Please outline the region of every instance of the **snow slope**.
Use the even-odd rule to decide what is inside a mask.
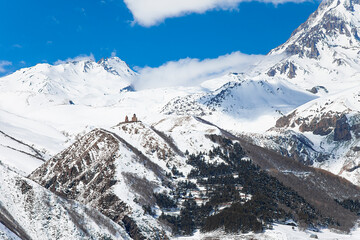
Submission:
[[[267,230],[263,233],[257,234],[252,233],[244,234],[227,234],[222,231],[217,231],[203,234],[205,233],[196,232],[194,236],[188,237],[179,237],[173,239],[180,240],[196,240],[215,239],[220,238],[226,240],[249,240],[253,239],[264,240],[301,240],[316,239],[316,235],[318,239],[333,240],[341,239],[356,240],[360,238],[360,231],[356,230],[348,234],[343,234],[331,231],[325,229],[319,232],[315,232],[307,230],[305,231],[299,230],[298,227],[294,227],[285,225],[276,224],[272,230]]]
[[[265,81],[245,80],[242,75],[235,74],[231,74],[232,80],[216,90],[206,93],[193,94],[185,97],[179,97],[174,99],[163,108],[162,113],[169,115],[190,115],[201,116],[207,120],[216,124],[223,128],[230,130],[253,132],[263,132],[275,124],[276,119],[282,115],[307,102],[317,97],[301,90],[284,81],[277,80]],[[207,82],[205,83],[211,86],[211,82]],[[223,78],[228,79],[229,75]]]
[[[271,143],[264,143],[267,147],[279,150],[279,146],[290,151],[294,151],[288,147],[291,145],[300,149],[295,151],[301,161],[308,161],[308,164],[327,170],[337,175],[344,177],[357,185],[360,184],[359,179],[360,173],[359,168],[360,164],[359,160],[360,136],[359,123],[360,125],[360,85],[358,87],[314,100],[297,108],[291,113],[281,118],[277,122],[276,127],[266,134],[274,137],[265,137],[265,142],[273,142]],[[296,143],[291,143],[295,133],[298,135],[298,139],[302,138],[303,140]],[[300,154],[302,148],[304,154]],[[284,139],[279,141],[280,137]],[[288,140],[285,139],[288,135]],[[304,145],[307,140],[308,143]]]
[[[0,164],[0,233],[1,239],[18,239],[15,234],[23,239],[96,239],[108,237],[110,239],[129,239],[127,233],[119,226],[114,223],[92,208],[83,205],[73,201],[66,200],[54,194],[32,181],[17,174],[1,163]]]
[[[61,105],[80,104],[92,106],[101,106],[114,104],[112,98],[116,95],[123,89],[130,86],[133,79],[136,75],[126,64],[118,58],[114,57],[109,59],[102,60],[97,63],[90,60],[86,60],[63,63],[58,65],[40,64],[32,67],[19,70],[8,76],[1,78],[0,85],[0,91],[2,92],[0,96],[0,108],[11,111],[8,106],[10,101],[16,101],[17,107],[22,108],[29,105],[43,105],[48,106]]]
[[[7,228],[2,224],[0,222],[0,238],[4,240],[21,240],[17,235]]]

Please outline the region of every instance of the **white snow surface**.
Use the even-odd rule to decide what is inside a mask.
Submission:
[[[15,234],[7,228],[2,224],[0,222],[0,239],[5,240],[21,240],[21,238],[20,238]]]
[[[57,65],[39,64],[33,67],[21,69],[10,75],[2,78],[0,82],[0,89],[5,99],[1,97],[1,103],[11,100],[10,98],[16,98],[19,105],[55,105],[80,104],[94,106],[101,106],[111,104],[113,96],[118,94],[122,89],[129,86],[136,74],[122,61],[116,57],[108,59],[99,61],[99,63],[89,60],[69,62]],[[0,107],[6,109],[2,103]]]
[[[162,113],[170,115],[192,115],[201,116],[205,119],[216,124],[224,129],[237,131],[252,132],[264,132],[274,125],[276,120],[283,114],[287,113],[299,106],[316,98],[314,95],[300,89],[287,81],[279,80],[258,81],[246,79],[243,75],[233,73],[223,77],[226,83],[218,89],[209,92],[189,95],[185,97],[181,97],[175,98],[163,108]],[[213,80],[204,83],[210,90],[213,85]]]
[[[223,231],[220,230],[218,231],[206,233],[202,233],[198,231],[192,236],[186,237],[177,237],[173,239],[180,240],[199,240],[212,239],[235,240],[250,240],[254,239],[261,240],[304,240],[315,239],[316,235],[318,239],[333,240],[341,240],[345,239],[354,240],[360,239],[360,230],[357,229],[348,234],[340,233],[326,229],[324,229],[319,232],[315,232],[307,230],[301,230],[296,227],[292,228],[292,226],[278,224],[274,224],[273,230],[267,230],[263,233],[232,234],[227,234]]]

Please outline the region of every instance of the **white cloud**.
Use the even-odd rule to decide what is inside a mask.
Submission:
[[[8,71],[7,70],[6,67],[9,66],[13,65],[12,64],[12,62],[8,61],[0,60],[0,73],[4,73]]]
[[[304,2],[310,0],[124,0],[124,1],[128,8],[132,13],[134,18],[134,22],[147,27],[152,26],[158,24],[167,18],[177,17],[185,15],[191,13],[203,13],[210,10],[217,9],[227,10],[236,8],[240,2],[246,2],[253,1],[264,2],[268,3],[279,4],[287,2]]]
[[[239,52],[235,52],[230,54],[224,55],[217,58],[201,60],[188,58],[177,61],[171,61],[164,64],[159,67],[155,68],[148,67],[136,69],[139,74],[137,81],[135,81],[134,85],[137,90],[152,88],[176,86],[194,86],[206,80],[232,72],[243,72],[265,57],[261,55],[247,55]]]
[[[60,21],[54,16],[51,17],[51,18],[54,23],[59,24],[60,24]]]
[[[92,54],[88,55],[83,54],[73,58],[68,58],[65,60],[58,60],[55,62],[54,63],[55,65],[62,64],[69,62],[80,61],[86,60],[95,61],[95,58],[93,54],[91,53]]]
[[[13,47],[16,48],[20,48],[18,49],[22,48],[22,45],[18,44],[14,44]]]

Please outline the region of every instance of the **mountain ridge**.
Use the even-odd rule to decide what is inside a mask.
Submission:
[[[65,208],[64,217],[72,217],[72,209],[97,209],[98,215],[116,229],[116,235],[110,231],[109,238],[123,237],[137,239],[166,239],[194,234],[196,230],[218,230],[225,236],[227,231],[238,233],[253,231],[256,237],[267,239],[274,227],[291,223],[293,227],[289,236],[300,234],[299,229],[304,228],[308,238],[310,229],[317,231],[320,236],[331,227],[347,232],[357,223],[360,206],[359,200],[360,148],[359,85],[356,81],[360,71],[360,42],[358,38],[360,2],[348,0],[322,2],[317,11],[293,33],[288,41],[269,53],[269,57],[249,72],[241,74],[231,73],[217,82],[213,80],[192,88],[169,88],[132,92],[132,82],[136,75],[120,58],[102,59],[98,62],[86,60],[63,63],[55,66],[40,64],[0,79],[0,108],[17,113],[16,117],[1,110],[0,135],[1,145],[38,156],[37,152],[42,153],[47,161],[25,178],[0,165],[0,170],[10,179],[18,179],[22,184],[18,185],[0,176],[0,187],[14,188],[21,198],[29,185],[53,199],[63,199],[58,207]],[[26,236],[35,228],[23,226],[23,234],[14,230],[15,218],[4,226],[24,239],[39,235]],[[36,150],[38,145],[49,147],[63,142],[61,152],[52,156],[47,152]],[[81,239],[83,230],[77,221],[70,221],[75,232],[74,236]],[[6,211],[16,212],[9,203],[10,197],[0,197],[0,208],[6,201]],[[25,204],[18,204],[20,216],[27,216],[29,207]],[[51,129],[51,137],[33,144],[35,140]],[[123,121],[125,116],[137,115],[136,121]],[[40,195],[36,206],[49,203]],[[10,153],[5,162],[10,163],[18,156]],[[13,108],[8,102],[15,99],[21,102]],[[0,224],[0,235],[5,232]],[[24,116],[36,118],[31,121]],[[26,160],[23,154],[20,161]],[[46,224],[55,223],[49,220]]]

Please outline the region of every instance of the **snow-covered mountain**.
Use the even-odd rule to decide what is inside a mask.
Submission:
[[[350,90],[345,91],[332,95],[314,100],[296,109],[292,112],[278,119],[276,126],[267,133],[263,144],[282,152],[287,155],[291,156],[304,163],[325,169],[333,173],[344,177],[358,185],[360,184],[359,178],[360,174],[359,169],[360,131],[359,127],[360,121],[360,98],[360,88],[355,88]]]
[[[143,206],[150,206],[156,210],[156,201],[153,194],[159,192],[169,192],[177,182],[167,176],[174,168],[184,173],[188,174],[190,170],[184,154],[186,150],[192,153],[202,149],[206,150],[213,146],[218,146],[205,137],[206,134],[221,133],[216,127],[204,124],[191,117],[164,119],[153,126],[148,126],[141,122],[120,123],[108,130],[102,129],[96,129],[85,135],[72,145],[48,161],[30,175],[30,178],[57,194],[95,208],[120,225],[125,225],[131,237],[135,239],[166,239],[170,231],[157,219],[144,213]],[[187,133],[179,133],[176,128],[180,126],[188,126]],[[202,147],[198,148],[196,142],[202,141]]]
[[[246,79],[243,75],[231,73],[229,76],[223,76],[224,79],[231,79],[218,89],[207,92],[189,95],[185,97],[177,97],[162,108],[162,113],[169,115],[191,115],[200,116],[229,130],[234,129],[253,132],[262,132],[273,126],[277,118],[299,106],[317,97],[284,81],[274,80],[276,81],[258,81]],[[207,81],[202,86],[208,86]]]
[[[229,156],[244,154],[244,163],[251,160],[281,180],[288,179],[284,186],[270,179],[268,185],[278,184],[276,189],[286,188],[286,192],[269,190],[269,194],[278,194],[279,203],[286,200],[296,221],[303,221],[297,216],[299,207],[307,214],[318,214],[314,223],[332,225],[336,222],[341,229],[352,227],[356,216],[336,203],[334,199],[341,201],[350,198],[356,199],[360,197],[357,187],[346,181],[343,181],[335,175],[323,173],[262,148],[254,146],[246,140],[236,137],[201,118],[179,116],[181,117],[167,117],[150,126],[140,121],[127,123],[123,122],[109,129],[96,129],[85,135],[68,148],[48,161],[30,175],[31,179],[57,194],[95,208],[121,226],[125,227],[130,236],[135,239],[164,239],[176,235],[177,231],[167,217],[172,216],[181,219],[178,228],[185,230],[184,210],[191,199],[196,199],[196,205],[207,204],[204,210],[214,208],[216,213],[218,204],[224,204],[225,199],[214,205],[211,200],[217,196],[212,194],[213,190],[204,189],[218,186],[215,179],[227,176],[234,179],[249,178],[252,169],[245,168],[242,177],[236,176],[240,173],[228,172],[220,169],[227,168],[232,169],[231,164],[222,153],[228,152]],[[205,163],[211,168],[218,168],[220,172],[204,177],[194,177],[197,168],[192,159],[199,154],[204,156]],[[159,200],[154,194],[167,194],[169,200]],[[231,148],[235,142],[240,142],[244,149]],[[174,201],[172,208],[162,206],[169,201]],[[186,185],[197,186],[187,189]],[[252,195],[261,189],[254,189]],[[208,197],[200,197],[199,192]]]
[[[268,60],[254,70],[258,75],[254,79],[285,79],[301,88],[321,97],[303,105],[287,113],[277,121],[273,129],[263,136],[257,136],[257,144],[266,146],[304,163],[325,169],[348,179],[354,183],[359,185],[358,154],[359,95],[360,51],[360,40],[359,36],[360,26],[360,2],[351,0],[328,0],[321,3],[317,11],[312,14],[307,21],[294,31],[289,40],[269,53],[270,57],[279,57],[283,59],[272,62]]]
[[[0,238],[17,239],[47,239],[46,234],[61,238],[100,238],[167,239],[201,230],[227,229],[231,224],[222,218],[230,216],[234,219],[246,209],[245,225],[238,225],[237,231],[264,230],[263,236],[256,233],[247,237],[271,236],[272,227],[289,223],[295,226],[293,232],[298,233],[298,226],[323,231],[326,227],[348,231],[358,219],[360,174],[360,85],[358,81],[360,69],[360,2],[356,0],[329,0],[323,2],[315,13],[295,31],[287,42],[270,52],[267,57],[247,73],[230,73],[225,76],[207,81],[196,87],[176,87],[133,91],[132,84],[137,74],[118,58],[102,59],[98,62],[86,60],[63,63],[57,65],[41,64],[21,70],[0,79],[0,190],[6,194],[0,194]],[[137,121],[124,122],[126,116],[130,117],[137,114]],[[227,233],[220,230],[207,236],[217,236]],[[311,235],[303,232],[305,239]]]
[[[98,62],[91,60],[72,61],[55,65],[41,64],[32,67],[19,70],[12,74],[0,79],[0,129],[3,133],[1,143],[2,153],[1,160],[10,165],[18,168],[25,173],[28,174],[43,163],[42,159],[48,160],[53,155],[59,152],[68,145],[68,141],[73,141],[78,133],[82,132],[86,126],[92,125],[83,119],[94,119],[89,116],[100,115],[96,108],[100,108],[110,116],[111,106],[117,103],[121,97],[121,92],[128,92],[136,74],[123,61],[116,57],[102,59]],[[105,122],[101,118],[96,118],[98,122]],[[38,149],[35,155],[33,149]],[[28,164],[21,164],[25,160]],[[119,121],[115,119],[114,123]]]
[[[307,21],[294,31],[288,41],[270,52],[269,57],[282,56],[281,61],[271,62],[263,62],[261,67],[254,71],[264,73],[259,76],[263,79],[267,75],[271,78],[285,78],[295,84],[316,94],[322,95],[328,91],[334,93],[341,89],[343,90],[358,85],[357,80],[359,77],[360,66],[359,62],[360,58],[360,18],[359,14],[360,8],[360,2],[356,0],[325,0],[320,5],[318,9],[309,17]]]
[[[360,70],[360,39],[358,35],[360,28],[360,1],[344,0],[328,0],[321,3],[317,11],[313,13],[305,23],[295,30],[287,42],[271,51],[268,55],[248,72],[240,74],[234,74],[217,79],[217,82],[225,84],[216,90],[211,89],[214,81],[202,84],[205,88],[210,85],[210,91],[190,95],[184,98],[176,98],[164,107],[163,112],[169,114],[190,114],[202,116],[208,120],[214,122],[227,129],[236,129],[237,131],[262,132],[276,124],[275,119],[290,112],[297,107],[313,99],[317,96],[324,96],[357,87]]]
[[[202,116],[206,119],[234,132],[245,131],[258,144],[269,147],[304,163],[325,169],[345,177],[354,183],[359,184],[357,135],[359,104],[358,97],[360,65],[360,39],[358,33],[360,29],[360,2],[349,0],[328,0],[321,3],[317,11],[313,13],[305,23],[295,30],[287,42],[271,51],[268,56],[248,73],[232,76],[228,83],[217,90],[175,99],[164,107],[163,112],[167,114],[183,115],[190,114]],[[273,127],[277,127],[264,135],[254,135],[253,132],[262,132]],[[274,119],[281,117],[276,123]],[[309,96],[302,92],[307,91]],[[272,116],[272,119],[264,116]]]
[[[1,78],[0,85],[1,96],[0,107],[5,110],[9,110],[8,101],[15,101],[21,107],[35,105],[70,105],[77,104],[95,106],[104,106],[113,104],[117,95],[124,89],[129,88],[136,74],[128,67],[126,63],[116,57],[113,57],[95,62],[91,60],[85,60],[62,63],[57,65],[41,64],[32,67],[19,70],[8,76]]]

